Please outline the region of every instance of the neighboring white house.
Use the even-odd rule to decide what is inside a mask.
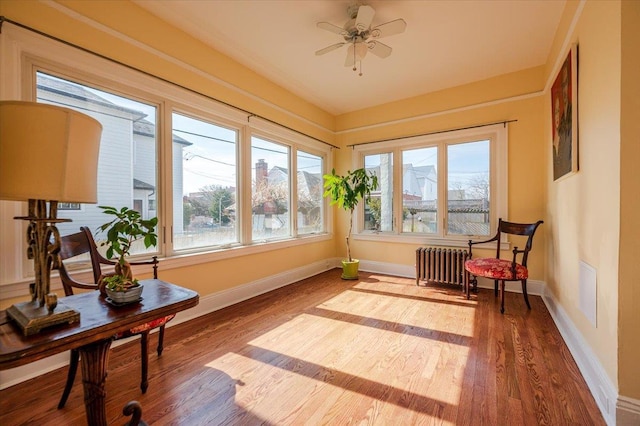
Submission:
[[[118,105],[86,88],[63,80],[38,73],[37,82],[37,101],[75,109],[100,121],[103,126],[99,155],[98,178],[98,204],[85,204],[63,203],[59,204],[59,217],[72,219],[71,223],[60,223],[57,227],[62,235],[77,232],[80,226],[88,226],[95,234],[100,225],[109,220],[98,206],[105,205],[119,208],[126,206],[140,212],[145,219],[157,216],[157,146],[155,125],[146,119],[147,115],[139,110]],[[182,177],[182,149],[190,143],[174,135],[173,140],[174,155],[179,160],[174,163],[174,177]],[[174,188],[174,217],[178,226],[182,226],[182,193],[181,180],[178,178],[179,188]]]
[[[421,200],[435,200],[437,196],[437,173],[434,166],[415,166],[409,163],[403,165],[403,193],[413,196],[419,196]]]

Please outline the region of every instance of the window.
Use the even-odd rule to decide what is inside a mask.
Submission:
[[[416,241],[447,245],[462,245],[472,236],[489,236],[491,227],[506,212],[506,162],[507,130],[504,124],[364,145],[356,148],[355,168],[364,166],[369,172],[378,176],[379,187],[359,211],[358,237],[393,238],[397,236],[404,239],[416,237]]]
[[[251,139],[252,179],[252,195],[251,199],[252,219],[252,235],[254,241],[259,241],[291,236],[290,215],[290,202],[289,151],[288,147],[254,136]]]
[[[447,146],[447,175],[448,189],[447,198],[448,202],[447,209],[447,232],[452,235],[489,235],[490,191],[489,167],[490,161],[490,140],[455,144]]]
[[[365,214],[365,229],[369,230],[389,232],[393,230],[393,155],[389,153],[366,155],[364,158],[365,168],[370,172],[378,177],[378,183],[379,187],[377,191],[371,193],[371,197],[366,201]]]
[[[402,151],[403,176],[402,185],[402,205],[403,209],[402,218],[402,232],[409,233],[425,233],[434,234],[438,232],[438,217],[437,213],[438,199],[438,147],[427,147]]]
[[[144,207],[157,197],[156,107],[104,91],[41,72],[36,72],[37,102],[62,106],[77,110],[99,120],[103,127],[99,157],[98,175],[97,204],[85,204],[82,209],[76,204],[69,204],[68,208],[64,205],[58,215],[62,218],[73,219],[71,223],[65,222],[57,225],[61,235],[77,232],[80,226],[88,226],[99,244],[101,236],[97,228],[107,221],[99,206],[129,207],[139,211],[144,218],[154,217]],[[132,253],[139,253],[147,251],[142,243],[132,249]]]
[[[323,211],[323,158],[319,156],[302,151],[297,151],[297,189],[298,195],[297,200],[298,208],[297,227],[298,235],[311,234],[318,233],[323,231]]]
[[[238,234],[236,226],[236,191],[238,130],[225,127],[212,123],[173,112],[172,116],[173,130],[173,183],[174,201],[173,222],[174,250],[226,245],[238,242]]]
[[[59,216],[73,221],[57,225],[62,235],[77,232],[80,226],[88,226],[100,241],[97,228],[107,220],[98,205],[135,208],[146,218],[158,217],[159,246],[154,249],[135,248],[134,254],[157,252],[166,257],[185,253],[202,255],[176,258],[177,263],[190,264],[268,251],[275,247],[305,244],[311,239],[327,239],[328,203],[321,195],[322,175],[331,167],[330,146],[277,124],[210,98],[50,39],[11,28],[3,29],[1,42],[11,40],[16,49],[0,49],[0,72],[6,98],[30,100],[69,107],[94,117],[103,124],[98,171],[98,204],[60,204]],[[25,242],[11,233],[0,249],[0,258],[22,264],[22,268],[11,271],[11,276],[0,274],[0,284],[22,280],[32,272],[22,254],[27,250],[7,250],[3,247],[21,247]],[[24,206],[10,203],[0,210],[0,219],[7,221],[23,212]],[[266,163],[267,178],[261,187],[256,186],[256,165],[260,159]],[[263,203],[257,203],[259,197],[266,197]]]

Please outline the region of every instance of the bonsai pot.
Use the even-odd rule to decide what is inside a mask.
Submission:
[[[347,280],[354,280],[358,279],[359,259],[353,259],[352,261],[342,260],[343,272],[340,278]]]
[[[142,284],[137,286],[124,290],[117,291],[105,288],[107,295],[112,302],[116,304],[124,304],[136,302],[140,300],[143,288]]]

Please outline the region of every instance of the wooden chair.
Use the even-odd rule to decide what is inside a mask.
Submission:
[[[103,275],[109,275],[103,272],[102,265],[115,265],[114,261],[108,260],[99,253],[91,232],[88,227],[81,227],[81,232],[61,237],[60,256],[60,262],[55,266],[59,273],[66,297],[72,295],[75,288],[99,290],[98,282]],[[142,394],[146,392],[148,385],[148,338],[151,330],[159,327],[157,352],[158,356],[162,355],[165,324],[175,317],[175,313],[146,323],[114,336],[114,339],[121,339],[137,335],[141,336],[141,386]],[[94,283],[80,282],[71,277],[65,266],[64,261],[74,257],[89,254],[92,267]],[[78,366],[79,354],[78,350],[71,350],[71,354],[67,381],[62,396],[58,405],[59,410],[65,405],[73,385]],[[131,262],[132,265],[153,265],[153,277],[157,279],[158,261],[155,255],[151,261],[137,262]]]
[[[535,231],[543,222],[542,220],[529,224],[507,222],[499,219],[497,234],[489,240],[473,242],[468,240],[470,260],[465,261],[465,270],[473,277],[466,280],[466,288],[467,298],[469,298],[469,286],[472,282],[477,288],[477,277],[484,277],[494,280],[494,295],[498,296],[498,282],[501,282],[501,313],[504,313],[504,303],[505,281],[522,281],[522,290],[527,307],[531,309],[527,292],[528,271],[527,266],[528,255],[532,247],[532,242]],[[528,237],[523,251],[514,246],[512,260],[500,259],[500,249],[501,237],[502,233]],[[497,246],[495,258],[472,258],[472,245],[496,241]],[[522,256],[520,264],[517,260],[518,254]]]

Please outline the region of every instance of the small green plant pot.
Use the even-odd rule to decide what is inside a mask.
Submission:
[[[355,259],[352,261],[344,260],[342,261],[343,271],[341,278],[347,280],[354,280],[358,279],[359,260]]]

